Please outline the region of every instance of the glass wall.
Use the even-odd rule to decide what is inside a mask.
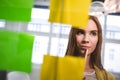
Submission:
[[[16,23],[6,22],[2,20],[0,20],[0,29],[7,28],[5,29],[10,29],[14,30],[27,32],[31,33],[36,36],[35,37],[33,49],[32,60],[32,62],[39,65],[40,64],[42,64],[43,60],[43,56],[46,54],[50,54],[50,55],[63,57],[65,55],[65,51],[67,46],[68,39],[68,35],[71,27],[71,25],[60,24],[56,23],[52,23],[48,22],[49,14],[49,9],[35,8],[33,8],[32,13],[32,18],[31,22],[27,23]],[[120,16],[111,15],[107,15],[107,17],[103,16],[99,17],[100,22],[101,22],[103,33],[103,42],[104,40],[103,44],[102,61],[105,68],[106,69],[111,72],[120,74],[120,63],[119,59],[120,55],[120,25],[119,27],[120,20]],[[118,75],[117,77],[119,78],[118,80],[120,79]]]
[[[0,28],[4,28],[5,26],[5,21],[4,20],[0,20]]]
[[[49,54],[55,56],[59,56],[63,57],[65,53],[66,48],[67,46],[68,36],[71,26],[69,25],[54,23],[52,23],[48,22],[49,12],[49,10],[47,9],[41,9],[33,8],[32,13],[32,21],[28,24],[27,29],[28,32],[35,34],[35,39],[33,51],[32,62],[34,63],[41,64],[43,61],[43,55],[45,54]]]
[[[105,50],[104,55],[105,53],[104,58],[104,65],[106,69],[112,72],[119,73],[120,73],[120,60],[119,62],[120,58],[119,60],[120,54],[119,56],[120,52],[120,36],[119,38],[120,34],[120,24],[119,26],[120,20],[119,21],[120,17],[120,16],[110,15],[107,16],[106,26],[107,32],[106,30],[105,41]]]
[[[44,54],[46,54],[50,53],[52,55],[56,56],[56,55],[60,56],[64,56],[67,45],[69,30],[70,32],[71,25],[67,25],[54,23],[49,23],[48,20],[49,14],[49,10],[47,9],[39,9],[33,8],[32,15],[32,20],[28,25],[27,30],[30,32],[35,34],[36,36],[36,40],[34,44],[33,56],[33,62],[38,63],[42,63],[42,60]],[[102,44],[105,45],[104,48],[102,55],[103,53],[103,58],[101,58],[105,61],[103,61],[104,67],[110,71],[115,72],[120,72],[120,66],[117,64],[120,64],[118,60],[120,58],[116,57],[119,56],[120,39],[119,34],[120,36],[120,29],[119,22],[120,24],[119,18],[120,18],[119,16],[107,15],[106,19],[105,20],[105,16],[98,17],[102,25],[104,41],[106,41]],[[114,63],[117,62],[119,63]],[[41,59],[39,59],[40,57]],[[108,21],[105,21],[106,20]]]

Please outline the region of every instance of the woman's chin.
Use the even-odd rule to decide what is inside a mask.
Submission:
[[[80,50],[80,55],[83,57],[85,57],[85,50]]]
[[[84,50],[83,48],[80,52],[82,53],[80,54],[85,54],[86,52],[85,48]]]

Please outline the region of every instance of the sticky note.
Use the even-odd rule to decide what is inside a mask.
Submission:
[[[29,73],[31,72],[31,66],[32,64],[31,65],[32,50],[33,46],[34,36],[30,35],[31,34],[16,32],[4,30],[0,30],[0,70],[16,71],[21,71]]]
[[[91,0],[50,0],[50,11],[49,20],[47,21],[52,22],[53,22],[65,24],[69,24],[72,25],[77,28],[81,28],[82,26],[82,28],[86,27],[89,15],[88,16],[90,6]]]
[[[7,21],[16,21],[27,22],[31,20],[31,13],[33,5],[33,0],[0,0],[0,19],[5,19]]]
[[[85,58],[81,57],[75,57],[71,56],[59,57],[55,56],[45,55],[44,58],[42,66],[40,72],[40,80],[83,80],[84,72],[85,62]]]

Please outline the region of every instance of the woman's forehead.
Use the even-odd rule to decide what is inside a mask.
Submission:
[[[88,23],[85,29],[88,30],[98,30],[96,23],[91,19],[87,21],[89,22]]]
[[[91,19],[87,21],[89,22],[88,23],[86,27],[84,28],[80,28],[77,30],[89,31],[98,31],[98,29],[96,23]]]

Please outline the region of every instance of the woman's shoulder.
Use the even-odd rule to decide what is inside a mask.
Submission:
[[[110,80],[115,80],[115,77],[112,73],[105,70],[104,70],[106,74],[109,79]]]
[[[96,75],[98,79],[99,80],[115,80],[115,76],[110,72],[108,72],[108,71],[104,69],[100,69],[96,67],[95,66]]]

